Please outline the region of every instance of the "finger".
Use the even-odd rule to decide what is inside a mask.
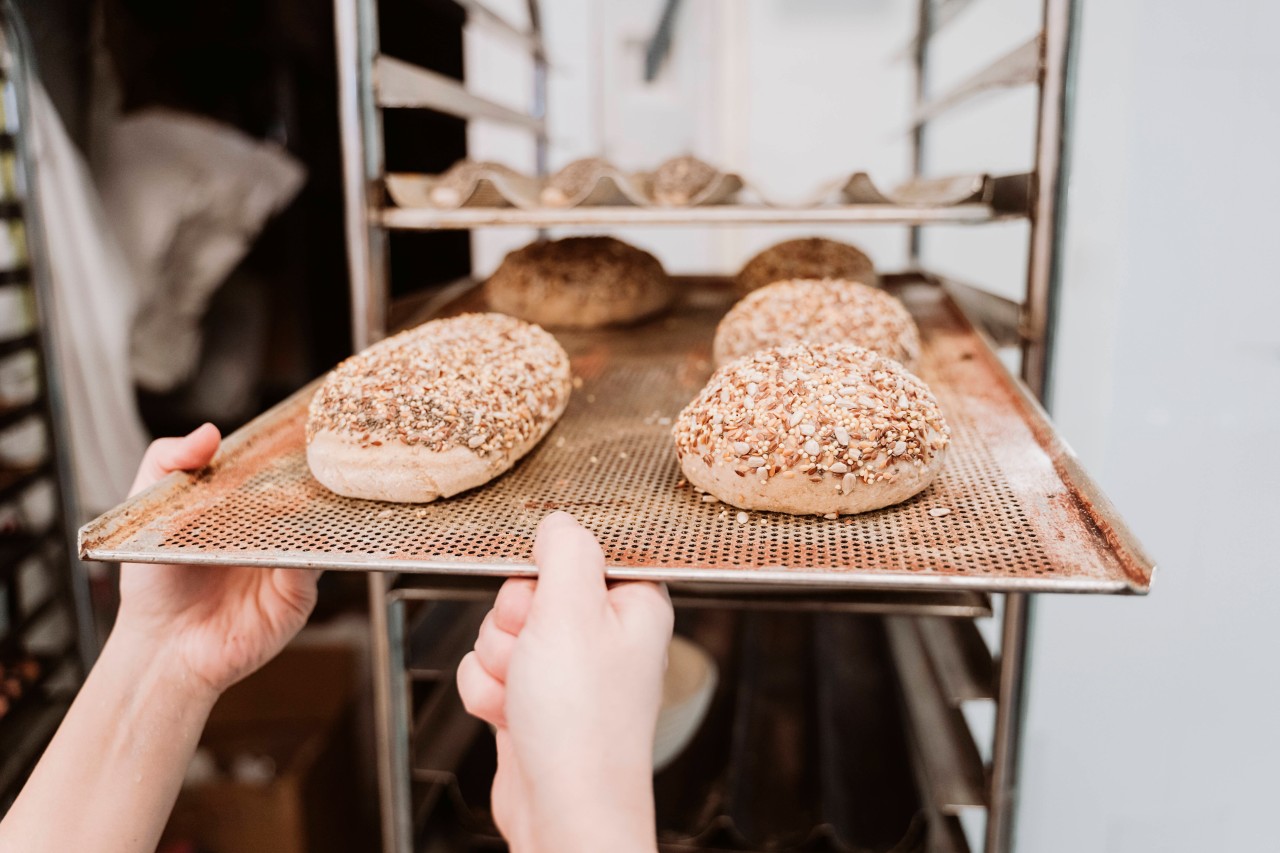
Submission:
[[[625,582],[610,587],[608,594],[610,603],[622,624],[665,646],[673,632],[674,612],[666,585],[647,582]]]
[[[474,651],[467,654],[459,664],[456,677],[459,694],[467,712],[478,718],[495,726],[501,727],[505,726],[505,687],[486,671],[478,659],[477,655]]]
[[[282,599],[288,603],[298,611],[309,616],[317,600],[317,584],[322,572],[318,570],[300,569],[274,569],[271,578],[273,586]]]
[[[198,469],[208,464],[218,448],[221,438],[219,431],[214,425],[206,423],[182,438],[163,438],[153,441],[145,453],[131,490],[131,495],[155,483],[173,471]]]
[[[555,512],[544,518],[539,526],[534,548],[534,558],[539,570],[532,608],[545,610],[576,609],[603,603],[606,591],[603,553],[595,537],[566,512]]]
[[[536,583],[531,579],[513,578],[507,580],[500,589],[495,599],[492,612],[497,627],[513,635],[518,635],[523,628],[533,601]]]
[[[494,612],[490,611],[480,628],[474,648],[479,662],[494,679],[505,684],[513,651],[517,642],[516,636],[503,630],[497,626],[494,616]]]

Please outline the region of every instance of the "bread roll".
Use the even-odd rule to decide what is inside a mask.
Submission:
[[[880,508],[904,501],[926,488],[942,466],[950,431],[928,386],[900,365],[870,350],[850,345],[792,345],[757,353],[732,362],[716,371],[700,394],[679,416],[673,430],[680,466],[688,482],[737,508],[801,514],[851,514]]]
[[[719,175],[719,171],[714,167],[691,155],[684,155],[667,160],[658,167],[653,176],[653,197],[658,204],[674,206],[687,206]]]
[[[478,486],[506,471],[545,436],[566,408],[572,386],[568,355],[550,334],[535,326],[498,314],[470,314],[431,322],[393,336],[342,362],[330,373],[311,401],[306,429],[308,467],[319,482],[332,491],[348,497],[422,504]]]
[[[601,158],[593,157],[578,159],[568,164],[549,178],[540,195],[542,203],[546,205],[560,207],[568,205],[570,201],[586,193],[591,187],[601,173],[611,168],[609,162]]]
[[[778,281],[796,279],[815,279],[834,278],[862,282],[869,285],[877,285],[878,279],[872,261],[865,253],[853,246],[825,238],[802,238],[782,242],[762,251],[747,262],[737,276],[737,284],[742,292],[749,292]]]
[[[432,203],[441,207],[455,207],[461,204],[472,190],[477,180],[485,176],[502,176],[519,180],[520,175],[507,166],[495,162],[462,160],[455,163],[443,173],[429,191],[429,197]]]
[[[669,279],[658,260],[647,252],[610,237],[568,237],[550,242],[536,242],[510,253],[488,281],[485,290],[490,308],[548,327],[591,328],[637,321],[666,308],[672,295]]]
[[[776,282],[751,293],[734,305],[718,325],[713,350],[716,366],[757,351],[793,343],[826,344],[848,343],[874,350],[913,370],[920,351],[919,332],[910,314],[900,301],[884,291],[855,281],[829,280],[792,280]]]

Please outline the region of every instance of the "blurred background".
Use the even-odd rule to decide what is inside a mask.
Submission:
[[[1078,5],[1061,263],[1046,406],[1060,431],[1161,567],[1149,597],[1036,596],[1032,604],[1013,850],[1181,851],[1273,849],[1280,696],[1279,560],[1263,534],[1280,516],[1280,251],[1271,196],[1280,192],[1280,57],[1273,48],[1280,7],[1264,2],[1086,0]],[[13,96],[4,101],[6,129],[28,135],[41,207],[22,237],[43,240],[51,309],[36,317],[30,298],[0,286],[6,336],[40,332],[43,360],[5,345],[0,370],[3,466],[29,479],[5,479],[5,577],[32,576],[8,596],[41,601],[42,578],[65,553],[37,538],[64,517],[77,525],[121,500],[146,441],[213,421],[229,433],[352,351],[333,8],[327,0],[239,0],[209,5],[137,0],[24,0],[4,7],[10,25],[21,16],[30,39],[5,45],[30,65],[28,126],[16,128]],[[921,9],[915,0],[543,0],[549,168],[596,154],[632,170],[687,152],[742,176],[767,199],[796,200],[858,169],[888,188],[912,177],[913,46]],[[378,830],[364,579],[329,575],[321,609],[301,648],[226,709],[193,785],[262,785],[351,819],[326,839],[373,850]],[[380,49],[513,107],[527,107],[536,67],[501,28],[466,26],[471,4],[434,0],[380,0]],[[722,227],[628,226],[610,231],[656,254],[671,273],[732,273],[760,249],[790,236],[826,235],[862,246],[884,272],[912,266],[906,227],[771,225]],[[1027,172],[1035,167],[1036,87],[1020,86],[991,90],[928,124],[928,173]],[[944,92],[1036,35],[1046,8],[1037,0],[925,0],[940,25],[930,42],[928,91]],[[416,109],[385,112],[386,171],[440,173],[462,157],[534,171],[537,151],[527,132]],[[538,231],[516,228],[392,232],[389,241],[391,296],[420,298],[465,275],[482,278]],[[921,265],[1014,301],[1023,299],[1029,257],[1026,219],[931,227],[921,236]],[[111,567],[93,566],[60,626],[18,637],[39,620],[9,601],[3,665],[91,654],[113,611]],[[198,840],[210,818],[269,828],[202,849],[326,849],[317,827],[282,829],[257,797],[219,789],[217,806],[189,801],[174,838]],[[0,717],[0,755],[26,756],[48,734],[78,677],[73,666],[40,684],[47,701]],[[57,455],[24,395],[45,380],[57,383],[66,429]],[[963,709],[985,759],[994,730],[994,705],[976,701]],[[523,0],[488,0],[484,7],[527,30]],[[970,847],[983,850],[982,811],[960,811]],[[0,773],[8,797],[30,762],[12,759]],[[659,29],[666,46],[651,80],[644,67]],[[263,758],[301,730],[313,746]],[[776,842],[773,849],[829,849],[807,842]],[[1000,351],[1016,371],[1018,351]]]

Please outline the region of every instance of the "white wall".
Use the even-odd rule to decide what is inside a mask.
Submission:
[[[1059,424],[1161,565],[1153,593],[1145,600],[1041,598],[1036,609],[1019,849],[1039,853],[1280,849],[1273,820],[1280,794],[1280,619],[1280,558],[1268,541],[1280,518],[1280,256],[1275,201],[1280,192],[1280,54],[1274,49],[1280,6],[1264,2],[1205,3],[1194,0],[1097,0],[1086,4],[1055,414]]]

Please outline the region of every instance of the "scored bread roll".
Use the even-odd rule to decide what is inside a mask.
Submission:
[[[920,352],[919,332],[909,312],[899,300],[882,290],[858,282],[828,279],[779,281],[751,292],[732,307],[718,325],[713,346],[714,361],[717,366],[757,351],[793,343],[827,344],[848,343],[874,350],[913,369]]]
[[[851,345],[796,345],[762,351],[732,362],[716,371],[700,394],[680,415],[672,429],[682,473],[692,485],[737,508],[801,514],[851,514],[880,508],[906,500],[926,488],[940,470],[949,441],[949,429],[928,386],[897,363],[874,352]]]
[[[597,180],[601,173],[611,168],[610,163],[602,158],[591,157],[576,160],[568,164],[550,177],[540,194],[541,201],[546,205],[559,207],[568,205],[572,200],[585,194]]]
[[[477,181],[482,177],[495,176],[518,179],[519,175],[509,167],[495,162],[462,160],[455,163],[443,173],[429,191],[429,197],[432,203],[441,207],[456,207],[464,202],[468,194],[472,192]]]
[[[871,259],[857,247],[829,239],[813,237],[784,241],[762,251],[749,260],[737,275],[737,285],[742,292],[749,292],[781,280],[834,278],[862,282],[869,285],[877,285],[878,279]]]
[[[719,176],[720,172],[713,166],[692,155],[682,155],[663,162],[653,174],[653,198],[659,204],[673,206],[687,206]]]
[[[670,282],[659,261],[651,254],[612,237],[592,236],[533,243],[510,253],[484,286],[490,308],[544,326],[564,328],[590,328],[635,322],[666,308],[672,297]]]
[[[430,322],[393,336],[338,364],[311,400],[306,430],[308,467],[319,482],[333,492],[348,497],[423,504],[481,485],[506,471],[542,439],[565,410],[572,386],[568,355],[548,332],[511,317],[498,314],[471,314]]]

